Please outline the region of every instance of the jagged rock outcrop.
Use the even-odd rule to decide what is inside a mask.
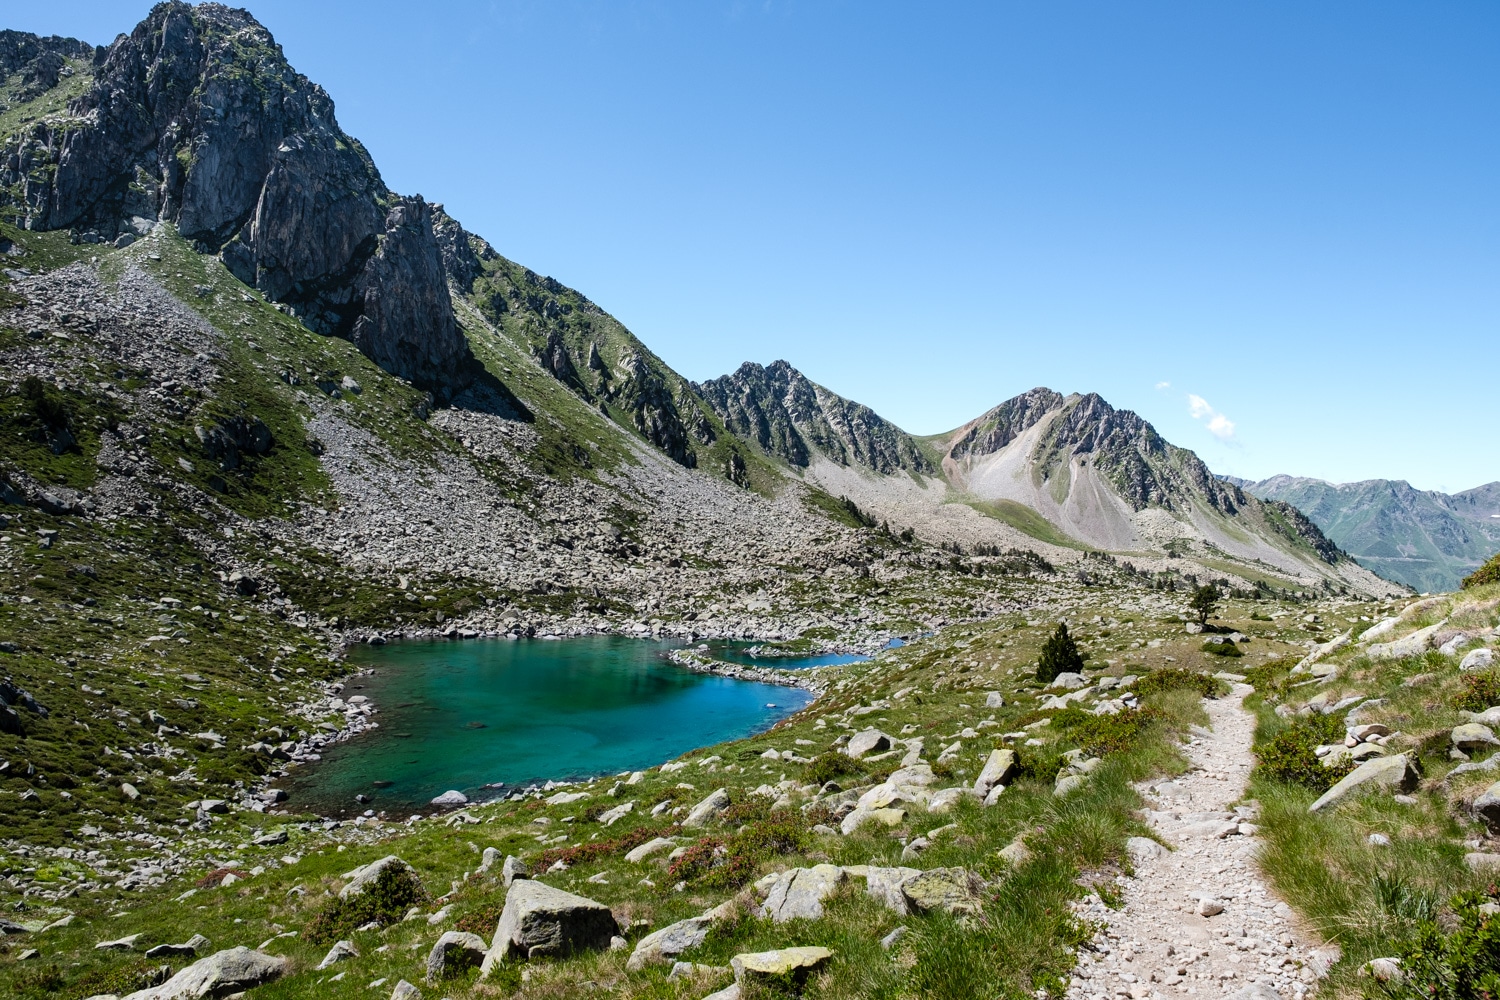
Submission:
[[[1019,435],[1034,425],[1043,417],[1062,406],[1064,398],[1061,394],[1040,386],[996,406],[962,429],[950,444],[948,454],[952,459],[961,460],[971,455],[991,454],[1007,446]]]
[[[317,332],[347,337],[386,369],[446,397],[472,382],[470,351],[454,319],[430,208],[420,199],[391,194],[364,148],[339,128],[329,94],[290,67],[271,34],[247,12],[215,4],[159,3],[129,36],[121,36],[95,61],[93,82],[62,116],[46,116],[8,139],[0,166],[0,194],[26,229],[72,229],[83,238],[114,242],[119,234],[140,233],[158,221],[173,223],[202,250],[220,253],[232,273],[290,310]],[[64,48],[33,40],[43,51],[26,65]]]
[[[783,359],[765,367],[747,361],[735,373],[692,386],[732,431],[755,442],[764,451],[792,465],[806,468],[818,453],[841,465],[858,465],[885,475],[900,471],[929,474],[937,470],[914,439],[864,405],[853,402],[813,383]]]
[[[21,87],[16,96],[23,101],[31,100],[58,85],[63,78],[77,72],[68,65],[69,60],[93,60],[101,50],[75,39],[52,36],[40,37],[30,33],[0,29],[0,79],[6,79],[17,74],[21,75]]]

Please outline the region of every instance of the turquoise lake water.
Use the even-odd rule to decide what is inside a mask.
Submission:
[[[655,766],[692,749],[754,734],[808,705],[812,696],[806,691],[694,673],[663,660],[669,643],[608,636],[592,636],[553,640],[484,640],[408,642],[358,647],[350,653],[350,666],[375,668],[375,675],[351,679],[343,697],[364,694],[377,703],[379,728],[323,750],[323,760],[293,773],[290,805],[336,814],[366,809],[418,810],[446,789],[457,789],[474,798],[494,797],[535,782],[581,778]],[[355,804],[355,794],[369,795],[371,803]],[[506,783],[503,791],[483,787],[494,782]]]

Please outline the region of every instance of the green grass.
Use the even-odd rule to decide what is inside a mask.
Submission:
[[[1030,507],[1008,498],[990,501],[966,501],[967,505],[984,515],[1000,521],[1040,541],[1059,546],[1081,550],[1090,550],[1089,546],[1067,535]]]

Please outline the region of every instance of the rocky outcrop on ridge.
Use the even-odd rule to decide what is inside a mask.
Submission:
[[[159,222],[170,223],[205,251],[219,253],[233,274],[289,309],[314,331],[347,337],[389,371],[446,397],[471,382],[469,349],[454,320],[429,209],[420,198],[401,198],[388,190],[363,146],[339,129],[329,94],[290,67],[270,33],[247,12],[213,4],[160,3],[131,34],[119,37],[96,61],[93,84],[60,115],[44,117],[8,139],[0,166],[0,198],[10,203],[21,225],[32,230],[72,229],[82,240],[111,242],[132,240]],[[31,39],[12,48],[43,51],[26,65],[68,46]]]
[[[817,453],[841,465],[857,465],[885,475],[903,471],[933,475],[938,470],[912,437],[871,410],[813,383],[783,359],[765,367],[747,361],[735,373],[692,386],[733,432],[754,442],[761,450],[796,467],[807,467]]]

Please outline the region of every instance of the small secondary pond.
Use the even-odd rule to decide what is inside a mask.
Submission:
[[[580,778],[654,766],[690,750],[759,732],[811,702],[810,692],[693,672],[665,661],[668,643],[608,636],[589,636],[554,640],[483,640],[406,642],[356,648],[349,657],[351,666],[377,668],[373,676],[354,678],[344,693],[370,696],[379,709],[377,729],[325,749],[322,761],[294,773],[290,790],[293,805],[335,813],[365,809],[415,810],[447,789],[459,789],[474,798],[505,794],[483,787],[503,781],[506,791],[535,782]],[[362,793],[373,801],[357,806],[353,797]]]

